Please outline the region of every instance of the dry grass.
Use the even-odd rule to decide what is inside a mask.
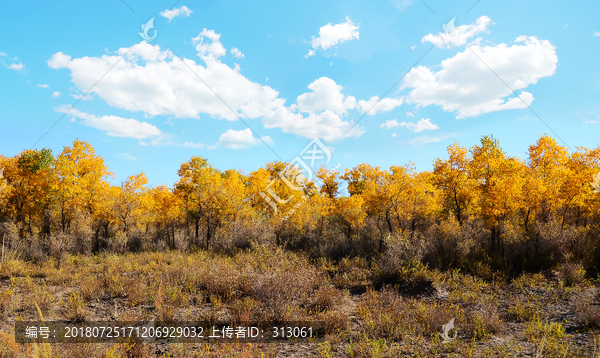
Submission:
[[[405,283],[429,283],[428,290],[417,294],[404,292],[407,286],[391,284],[376,289],[382,272],[374,262],[357,258],[334,261],[320,260],[312,261],[305,256],[270,247],[255,246],[251,249],[228,255],[205,252],[146,252],[137,254],[85,256],[66,256],[59,268],[54,262],[35,264],[19,261],[0,266],[0,272],[12,274],[9,284],[0,290],[0,308],[5,320],[35,319],[36,313],[29,302],[34,295],[46,317],[73,321],[114,320],[146,321],[209,320],[225,319],[233,322],[302,320],[322,322],[327,341],[305,347],[302,356],[393,357],[403,356],[424,357],[517,357],[527,350],[525,342],[533,343],[536,352],[577,357],[590,357],[591,347],[567,348],[572,339],[557,322],[544,323],[548,314],[542,315],[543,303],[525,294],[529,288],[551,293],[544,275],[524,275],[505,286],[458,272],[441,272],[410,262],[398,266],[394,277]],[[133,344],[106,345],[90,344],[60,344],[51,346],[54,357],[147,357],[156,355],[157,345]],[[248,357],[275,356],[282,346],[204,346],[170,344],[162,347],[162,354],[168,351],[172,357]],[[599,301],[594,288],[585,289],[573,302],[582,324],[594,329],[600,324]],[[16,347],[5,335],[0,335],[0,355],[22,357],[31,346]],[[458,338],[450,344],[441,343],[442,326],[454,317]],[[504,307],[502,317],[511,323],[510,330],[500,317],[500,307]],[[497,295],[499,290],[507,290],[512,293],[506,297]],[[357,287],[368,287],[366,292],[352,291]],[[498,337],[512,337],[501,344]],[[519,326],[518,332],[513,331],[515,323]],[[561,299],[560,292],[553,295]]]

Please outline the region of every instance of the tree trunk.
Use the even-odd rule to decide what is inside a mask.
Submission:
[[[456,218],[460,225],[462,225],[462,218],[460,206],[458,202],[456,191],[454,188],[454,199],[457,210],[456,211]]]

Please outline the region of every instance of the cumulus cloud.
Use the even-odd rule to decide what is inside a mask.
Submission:
[[[298,103],[286,106],[286,100],[278,97],[279,93],[271,87],[258,84],[243,76],[238,65],[230,67],[219,60],[227,53],[220,40],[220,35],[211,30],[204,29],[193,41],[198,56],[202,62],[198,63],[190,59],[181,60],[170,51],[143,41],[131,49],[121,48],[116,55],[75,58],[61,52],[55,53],[48,61],[49,67],[56,69],[70,69],[72,81],[81,92],[93,88],[86,98],[91,95],[97,96],[113,107],[133,111],[141,111],[146,116],[168,115],[177,118],[199,118],[200,114],[206,114],[214,118],[234,121],[240,118],[261,118],[266,128],[280,128],[283,132],[304,136],[310,139],[317,137],[327,140],[335,140],[359,136],[364,132],[359,126],[347,131],[354,124],[342,118],[350,109],[356,109],[356,101],[354,97],[341,94],[342,87],[329,78],[319,78],[309,85],[310,92],[298,96]],[[98,79],[114,65],[111,72],[93,87]],[[210,88],[193,74],[190,69],[196,73]],[[162,138],[160,143],[166,143],[169,139]],[[219,98],[210,90],[215,90]],[[228,105],[223,104],[219,97]]]
[[[354,126],[353,122],[344,121],[341,116],[329,109],[319,113],[312,113],[305,117],[301,113],[297,113],[288,107],[281,106],[263,118],[263,125],[267,128],[279,128],[285,133],[289,133],[303,136],[310,139],[319,138],[329,141],[352,137],[358,137],[365,132],[360,126]]]
[[[446,111],[455,112],[457,118],[475,117],[490,112],[512,109],[526,108],[534,99],[531,93],[524,91],[519,92],[520,99],[514,96],[511,90],[502,81],[515,91],[521,90],[545,77],[552,76],[555,72],[558,60],[555,46],[546,40],[541,40],[535,37],[519,36],[513,45],[504,44],[485,46],[475,45],[441,62],[440,70],[436,72],[428,67],[420,66],[412,69],[406,76],[401,89],[408,88],[412,89],[404,100],[408,103],[414,103],[420,106],[437,105]],[[502,80],[498,79],[496,73]],[[489,66],[494,72],[490,71]]]
[[[232,149],[245,149],[257,145],[263,141],[269,144],[273,143],[272,139],[268,136],[265,136],[260,139],[255,138],[250,128],[245,129],[237,131],[230,129],[221,135],[217,144],[217,146],[221,146]]]
[[[216,61],[220,57],[226,55],[226,50],[220,41],[220,34],[215,33],[214,30],[207,30],[205,27],[202,32],[196,37],[192,39],[199,56],[205,61]]]
[[[315,54],[315,50],[319,48],[326,50],[340,43],[354,39],[359,39],[359,26],[354,24],[347,16],[345,23],[333,25],[330,23],[320,28],[319,33],[319,37],[312,36],[312,40],[311,43],[313,48],[305,57],[305,59]]]
[[[194,12],[185,6],[181,6],[183,7],[172,9],[174,10],[166,9],[158,14],[166,18],[168,18],[170,23],[172,19],[176,17],[188,17]]]
[[[10,69],[12,69],[18,71],[22,70],[25,66],[23,63],[15,63],[5,66]]]
[[[308,88],[313,91],[299,95],[295,104],[288,107],[284,106],[285,100],[279,98],[275,102],[275,109],[263,118],[263,125],[267,128],[280,128],[285,133],[290,133],[300,135],[310,139],[317,137],[329,141],[352,137],[358,137],[365,132],[360,126],[355,126],[353,122],[343,120],[343,116],[347,114],[349,110],[357,109],[357,100],[352,96],[347,96],[341,93],[343,87],[335,83],[331,78],[321,77],[311,83]]]
[[[100,97],[111,106],[132,111],[142,111],[148,116],[169,115],[179,118],[199,118],[200,112],[219,119],[238,120],[237,116],[200,80],[190,70],[194,71],[201,78],[242,118],[255,118],[264,115],[279,93],[268,86],[262,86],[251,81],[239,73],[239,67],[231,68],[219,61],[219,56],[225,55],[226,51],[218,40],[219,35],[205,30],[194,40],[198,54],[205,62],[205,66],[188,59],[182,61],[170,51],[162,51],[158,45],[154,46],[144,42],[139,43],[112,69],[110,75],[103,78],[90,92]],[[84,57],[74,59],[60,52],[53,55],[47,64],[52,68],[66,68],[70,70],[73,83],[82,91],[86,91],[105,73],[116,63],[120,56]],[[123,48],[118,51],[123,55],[129,49]]]
[[[230,51],[232,55],[236,57],[237,58],[243,58],[245,57],[243,53],[238,49],[234,47],[230,50]]]
[[[52,93],[52,97],[56,98],[60,96],[61,94],[60,92],[56,91]]]
[[[82,120],[80,123],[86,126],[104,131],[108,136],[128,138],[144,139],[158,136],[163,133],[156,127],[146,122],[141,122],[137,120],[119,117],[111,115],[103,116],[99,117],[91,114],[84,113],[76,109],[71,109],[69,112],[69,106],[61,106],[55,110],[66,114],[67,110],[69,114]]]
[[[433,34],[429,34],[423,37],[421,41],[422,43],[429,42],[440,48],[450,48],[456,46],[464,46],[468,42],[470,38],[474,37],[480,34],[489,32],[488,26],[493,23],[489,17],[485,16],[480,16],[474,23],[467,25],[461,25],[453,28],[448,34],[441,32],[435,35]]]
[[[395,119],[386,121],[385,123],[381,124],[381,128],[388,129],[395,127],[405,127],[411,129],[414,133],[420,132],[426,130],[435,130],[440,129],[438,125],[431,123],[429,118],[423,118],[416,123],[403,121],[404,122],[399,122]]]
[[[307,113],[313,113],[323,111],[328,109],[339,114],[343,113],[344,115],[350,109],[354,109],[356,106],[356,99],[352,96],[346,96],[341,93],[343,87],[331,79],[326,77],[321,77],[310,84],[308,88],[314,92],[304,93],[297,97],[297,105],[294,106],[300,111]]]

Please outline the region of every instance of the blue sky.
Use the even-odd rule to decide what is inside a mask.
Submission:
[[[3,126],[0,153],[9,157],[31,147],[52,149],[55,154],[78,138],[90,142],[116,175],[114,182],[119,183],[130,175],[145,171],[151,185],[175,183],[179,164],[198,154],[220,169],[237,168],[248,173],[274,160],[292,161],[315,137],[334,150],[329,167],[349,168],[364,162],[387,168],[413,161],[419,170],[431,170],[433,159],[446,156],[446,148],[454,140],[467,147],[477,144],[482,135],[494,135],[508,154],[525,158],[527,147],[546,132],[563,145],[593,147],[599,144],[600,41],[599,2],[470,1],[412,0],[376,1],[229,2],[110,0],[95,3],[57,0],[8,2],[0,14],[0,120]],[[154,18],[147,42],[140,35],[143,25]],[[445,33],[443,26],[454,18],[454,28]]]

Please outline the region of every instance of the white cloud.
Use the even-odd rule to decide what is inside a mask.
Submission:
[[[326,110],[321,113],[312,113],[305,117],[301,113],[296,113],[289,108],[282,105],[278,108],[263,118],[263,125],[267,128],[280,128],[285,133],[290,133],[300,135],[310,139],[319,138],[329,141],[352,137],[358,137],[365,132],[360,126],[353,126],[353,122],[344,121],[338,114],[331,110]]]
[[[68,114],[83,120],[80,123],[86,126],[104,131],[108,136],[128,138],[144,139],[158,136],[163,133],[156,127],[146,122],[141,122],[134,119],[123,118],[111,115],[103,116],[99,117],[91,114],[84,113],[76,109],[71,109],[69,112],[69,106],[61,106],[56,109],[57,112],[68,113]]]
[[[189,59],[181,60],[170,51],[142,42],[138,44],[118,63],[120,56],[105,55],[98,57],[73,58],[61,52],[55,53],[47,63],[53,69],[66,68],[70,70],[72,81],[81,92],[93,87],[87,96],[96,95],[113,107],[133,111],[141,111],[147,116],[168,115],[177,118],[199,118],[200,114],[206,114],[214,118],[234,121],[240,118],[262,118],[265,128],[280,128],[283,132],[304,136],[310,139],[317,137],[327,140],[334,140],[360,136],[364,131],[358,126],[349,131],[353,123],[343,120],[342,116],[356,105],[354,97],[341,95],[341,88],[334,81],[327,78],[318,79],[311,84],[312,92],[298,97],[300,103],[286,107],[286,100],[278,97],[279,93],[271,87],[253,82],[241,74],[239,66],[230,67],[219,60],[227,52],[219,40],[221,35],[205,29],[193,41],[204,66]],[[110,74],[94,86],[99,78],[116,63]],[[217,93],[219,98],[198,78],[191,72],[190,68]],[[171,139],[161,138],[156,144],[167,145]],[[123,56],[129,48],[122,48],[117,52]],[[318,92],[323,98],[315,97]],[[237,114],[231,113],[230,106]],[[219,97],[228,105],[223,104]]]
[[[413,0],[392,0],[392,3],[398,10],[403,11],[413,3]]]
[[[49,88],[50,87],[46,84],[38,84],[37,87],[45,88]]]
[[[251,81],[239,73],[239,67],[231,68],[219,61],[217,57],[225,55],[226,51],[218,40],[218,34],[206,30],[193,40],[197,43],[198,54],[205,62],[205,67],[188,59],[183,62],[169,51],[162,51],[158,45],[154,46],[144,42],[137,44],[111,71],[110,75],[103,78],[89,93],[99,96],[111,106],[132,111],[143,111],[146,116],[169,115],[179,118],[198,118],[201,112],[220,119],[237,120],[238,118],[204,83],[191,72],[190,68],[201,78],[242,118],[256,118],[265,115],[273,101],[277,98],[278,92],[269,87]],[[87,91],[121,56],[84,57],[74,59],[60,52],[53,55],[47,64],[52,68],[66,68],[70,70],[73,83],[82,91]],[[123,54],[129,49],[123,48],[118,51]]]
[[[60,96],[61,94],[60,92],[56,91],[52,93],[52,97],[56,98]]]
[[[245,57],[243,53],[238,49],[234,47],[230,50],[230,51],[232,55],[236,57],[237,58],[243,58]]]
[[[219,39],[221,35],[214,32],[214,30],[207,30],[205,27],[202,32],[196,37],[191,40],[196,45],[195,49],[198,51],[198,55],[205,61],[217,61],[218,58],[226,54],[226,50],[223,46]],[[160,50],[157,45],[157,49]]]
[[[600,37],[600,32],[597,31],[593,33],[594,36],[599,37]]]
[[[7,57],[8,56],[7,53],[6,53],[2,51],[0,51],[0,57]]]
[[[392,133],[392,135],[391,136],[395,138],[397,135],[396,133]]]
[[[137,159],[136,157],[125,152],[126,153],[117,153],[118,156],[126,160],[133,161],[137,161]]]
[[[221,135],[218,141],[217,146],[221,146],[232,149],[245,149],[257,145],[263,141],[269,144],[273,143],[272,139],[268,136],[263,137],[260,139],[255,138],[252,133],[251,129],[248,128],[243,130],[237,131],[230,129]]]
[[[395,127],[405,127],[410,129],[414,132],[420,132],[426,130],[435,130],[440,129],[438,125],[431,123],[429,118],[423,118],[416,123],[403,121],[404,122],[399,122],[395,119],[386,121],[385,123],[381,124],[381,128],[385,129],[389,129]]]
[[[176,125],[175,124],[169,120],[165,121],[167,122],[163,122],[163,124],[166,124],[172,127]]]
[[[319,138],[329,141],[352,137],[358,137],[365,132],[360,126],[355,126],[353,122],[344,121],[342,118],[350,109],[358,109],[356,99],[352,96],[345,96],[340,91],[344,88],[331,79],[324,76],[312,82],[308,87],[312,92],[302,94],[297,97],[297,104],[293,104],[289,107],[284,106],[285,99],[277,99],[276,108],[263,118],[263,125],[267,128],[280,128],[285,133],[291,133],[303,136],[310,139]],[[306,117],[298,111],[309,114]]]
[[[339,114],[345,114],[350,109],[354,109],[356,106],[356,99],[352,96],[344,96],[340,91],[344,88],[340,85],[337,85],[332,79],[325,77],[321,77],[311,83],[308,88],[314,92],[308,93],[304,93],[297,97],[297,105],[294,105],[299,111],[307,113],[313,113],[323,111],[328,109]]]
[[[160,15],[168,19],[170,23],[173,18],[180,16],[183,17],[189,17],[193,11],[186,7],[187,6],[181,6],[183,7],[172,9],[174,10],[167,9],[159,13],[159,15]]]
[[[583,119],[584,123],[589,124],[593,124],[600,123],[600,120],[590,120],[587,118]]]
[[[555,46],[546,40],[540,40],[535,37],[519,36],[513,45],[502,44],[487,46],[474,45],[469,49],[443,61],[440,70],[436,72],[424,66],[413,68],[406,76],[401,88],[412,88],[406,99],[406,103],[415,103],[419,106],[437,105],[446,111],[455,112],[457,118],[475,117],[485,113],[510,109],[525,108],[533,102],[533,94],[523,91],[519,94],[521,99],[514,96],[511,90],[502,82],[503,81],[514,90],[518,91],[538,82],[541,78],[551,76],[555,73],[558,60]],[[488,66],[500,77],[502,81],[492,72]]]
[[[412,117],[414,117],[414,114],[411,112],[406,112],[406,115]]]
[[[315,55],[315,51],[311,49],[304,57],[306,60],[309,56],[310,57]]]
[[[433,34],[429,34],[422,38],[421,43],[429,42],[440,48],[449,48],[455,46],[461,46],[466,45],[469,39],[480,34],[489,32],[487,28],[490,24],[493,24],[492,20],[486,16],[481,16],[476,21],[476,22],[469,25],[461,25],[450,30],[448,35],[443,32],[443,31],[435,35]]]
[[[312,40],[311,43],[313,48],[305,57],[305,59],[315,54],[314,50],[319,48],[326,50],[340,43],[354,39],[359,39],[359,26],[355,25],[347,16],[345,23],[333,25],[330,23],[320,28],[319,33],[319,37],[312,36]]]
[[[363,100],[359,100],[358,104],[362,113],[368,112],[369,115],[373,115],[377,113],[383,113],[388,112],[399,106],[403,104],[403,98],[385,98],[380,101],[378,96],[375,96],[367,101]]]
[[[14,63],[5,67],[18,71],[22,70],[25,66],[24,64],[20,63]]]

